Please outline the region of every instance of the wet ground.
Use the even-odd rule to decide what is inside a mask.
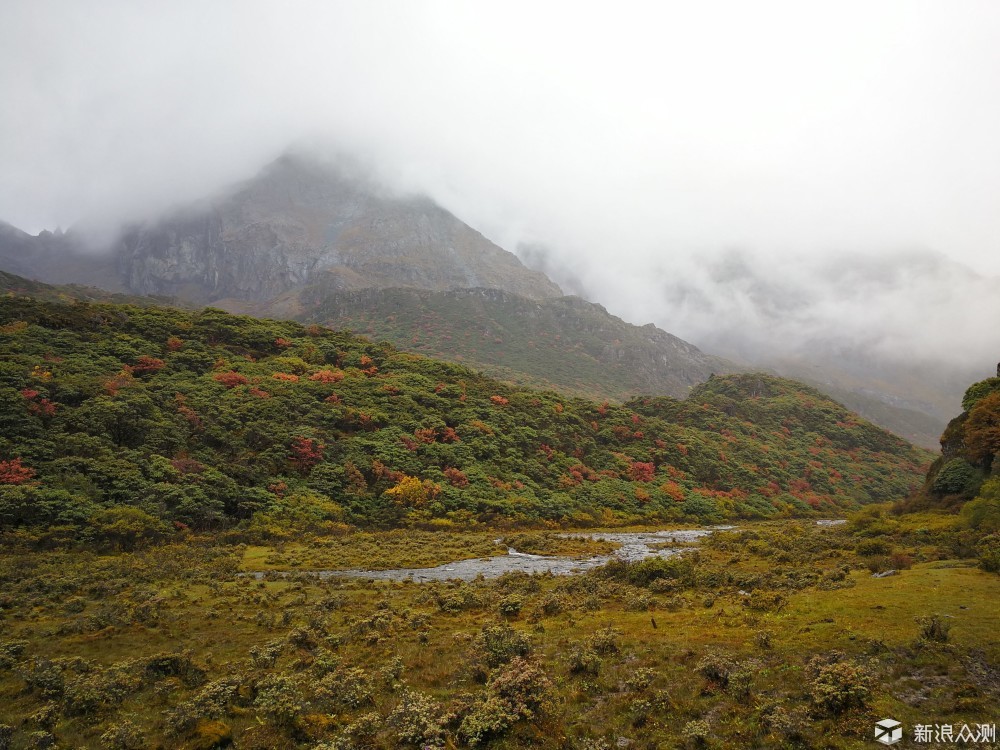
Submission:
[[[507,553],[487,558],[474,558],[427,568],[392,569],[375,571],[358,569],[313,571],[314,575],[322,577],[344,577],[400,581],[409,580],[420,582],[458,579],[471,580],[479,576],[493,578],[510,572],[566,574],[579,573],[605,564],[614,559],[636,561],[651,557],[669,557],[679,553],[693,543],[717,530],[729,530],[733,526],[717,526],[708,528],[650,532],[622,532],[570,533],[565,536],[587,538],[611,542],[620,546],[612,554],[587,557],[549,556],[532,555],[508,548]],[[256,574],[259,579],[265,574]]]

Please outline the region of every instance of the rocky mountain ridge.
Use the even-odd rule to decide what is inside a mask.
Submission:
[[[205,303],[226,297],[258,302],[274,297],[323,274],[332,289],[411,287],[441,290],[481,286],[503,289],[533,299],[559,296],[562,291],[542,274],[526,269],[519,260],[427,198],[393,196],[368,181],[336,168],[289,155],[278,160],[228,196],[176,212],[155,223],[135,227],[122,238],[119,256],[120,272],[131,292],[173,295]]]

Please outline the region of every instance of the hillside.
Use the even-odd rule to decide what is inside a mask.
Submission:
[[[634,326],[577,297],[566,297],[542,270],[533,270],[427,197],[394,193],[346,158],[329,161],[289,153],[263,168],[257,175],[218,194],[177,207],[166,214],[121,229],[119,238],[102,248],[91,247],[79,230],[31,235],[0,222],[0,269],[51,284],[96,286],[117,294],[164,297],[185,306],[209,305],[237,313],[296,320],[358,331],[408,350],[464,363],[510,382],[555,389],[567,395],[620,401],[645,393],[685,397],[690,387],[714,374],[761,369],[808,382],[882,426],[922,446],[935,449],[943,420],[928,404],[940,400],[944,387],[911,377],[843,376],[838,359],[825,358],[820,368],[811,360],[789,368],[780,363],[734,364],[652,326]],[[61,289],[59,294],[98,298],[88,290]],[[524,257],[538,258],[528,247]],[[722,325],[715,335],[727,335]]]
[[[162,521],[200,529],[237,524],[311,526],[336,521],[369,526],[555,523],[573,525],[689,518],[704,521],[794,513],[833,512],[903,495],[917,482],[928,455],[858,418],[808,387],[759,374],[714,378],[683,401],[658,397],[612,406],[504,384],[460,366],[412,355],[344,333],[287,322],[261,321],[208,309],[197,312],[92,303],[67,305],[9,296],[0,301],[3,504],[0,526],[74,527],[79,534],[120,505],[154,528]]]
[[[49,302],[58,302],[69,304],[79,301],[84,302],[104,302],[142,306],[178,305],[177,301],[171,298],[127,294],[119,292],[111,292],[101,288],[76,284],[52,285],[36,281],[0,270],[0,294],[10,296],[25,296]]]
[[[305,304],[297,319],[348,329],[377,340],[387,340],[399,348],[463,363],[502,379],[600,399],[624,400],[638,394],[686,396],[691,387],[713,375],[736,371],[731,363],[705,354],[692,345],[653,326],[636,327],[610,314],[602,307],[573,296],[535,301],[495,290],[481,289],[434,292],[418,290],[372,290],[333,295],[309,288],[301,296]]]
[[[234,312],[360,329],[408,349],[470,364],[513,382],[556,388],[569,394],[622,400],[641,392],[684,396],[690,386],[715,373],[735,371],[736,367],[658,329],[628,325],[601,307],[576,298],[562,298],[560,288],[540,272],[532,270],[428,198],[394,194],[346,160],[324,162],[288,154],[262,169],[257,176],[215,197],[180,207],[160,218],[123,229],[121,238],[99,254],[87,249],[75,232],[30,236],[10,226],[0,227],[0,268],[34,279],[59,284],[77,282],[135,295],[159,295],[185,305],[211,305]],[[540,345],[554,356],[543,361],[537,356]],[[443,319],[437,329],[425,314]]]

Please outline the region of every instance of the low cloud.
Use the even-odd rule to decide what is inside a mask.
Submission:
[[[320,0],[138,3],[129,1],[9,0],[0,9],[0,218],[31,232],[84,223],[91,235],[112,231],[123,221],[146,218],[249,177],[293,143],[328,143],[369,163],[394,187],[428,193],[492,239],[544,267],[569,290],[582,291],[635,323],[653,322],[700,345],[755,357],[771,352],[806,355],[818,346],[920,363],[942,359],[975,366],[998,358],[996,274],[1000,272],[1000,99],[991,95],[1000,63],[1000,5],[972,0],[957,6],[897,0],[820,5],[790,1],[635,4],[422,1],[328,2]],[[926,247],[933,251],[898,252],[899,247]]]
[[[759,364],[785,359],[836,363],[848,370],[890,374],[900,367],[960,386],[970,379],[990,376],[1000,355],[1000,298],[997,278],[982,275],[937,253],[924,250],[890,252],[877,256],[843,253],[804,256],[731,249],[650,264],[640,269],[612,265],[592,267],[581,273],[586,293],[623,317],[638,322],[649,320],[709,351]],[[546,261],[549,269],[559,266],[551,257]]]

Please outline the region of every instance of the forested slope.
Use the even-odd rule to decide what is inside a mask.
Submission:
[[[928,454],[861,420],[809,387],[762,375],[719,376],[696,388],[686,401],[655,397],[615,406],[507,385],[460,366],[436,361],[320,327],[234,316],[212,309],[196,311],[96,303],[65,304],[10,295],[0,301],[0,529],[60,540],[95,536],[125,544],[183,529],[239,529],[246,534],[273,535],[328,529],[347,523],[365,526],[579,525],[684,519],[706,521],[796,513],[828,512],[905,495],[920,479]]]

